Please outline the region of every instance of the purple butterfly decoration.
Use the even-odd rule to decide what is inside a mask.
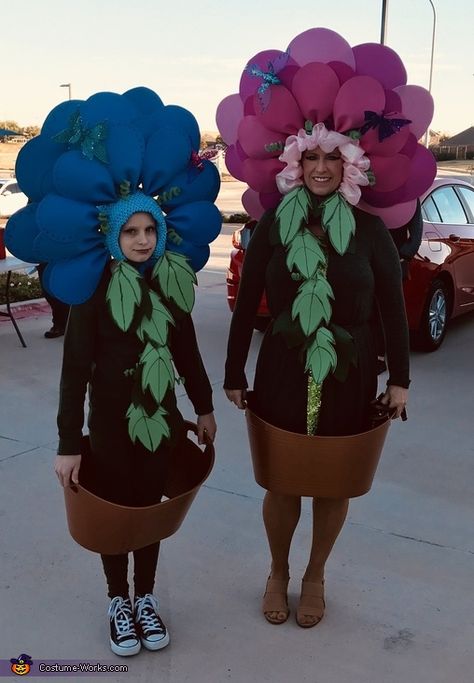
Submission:
[[[271,100],[271,91],[270,86],[282,84],[277,74],[286,66],[289,58],[289,51],[282,53],[272,62],[268,62],[267,71],[263,71],[256,63],[247,65],[244,70],[254,77],[262,79],[257,91],[258,98],[262,112],[266,110]]]
[[[379,115],[375,112],[371,111],[365,111],[365,122],[360,129],[360,134],[363,135],[371,129],[374,129],[378,127],[378,138],[380,142],[394,134],[400,131],[401,128],[411,123],[411,120],[399,118],[388,118],[383,115]]]

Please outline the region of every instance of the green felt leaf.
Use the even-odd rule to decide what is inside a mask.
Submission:
[[[149,316],[144,316],[137,330],[137,334],[141,341],[145,342],[149,340],[161,346],[166,345],[168,340],[168,324],[174,324],[173,318],[167,308],[164,306],[159,297],[153,290],[149,289],[150,302],[152,309]]]
[[[306,280],[299,288],[298,293],[293,303],[292,310],[292,316],[294,320],[298,317],[302,329],[306,336],[311,335],[323,321],[328,322],[330,318],[332,310],[329,299],[333,297],[332,288],[324,277],[320,276],[316,279]]]
[[[135,313],[135,309],[140,305],[142,297],[142,291],[140,285],[141,276],[134,267],[125,262],[118,262],[111,277],[107,291],[106,297],[113,319],[122,331],[127,331],[133,319]]]
[[[140,358],[140,364],[142,368],[141,383],[143,391],[148,388],[158,404],[161,403],[168,389],[174,385],[175,377],[171,354],[167,346],[154,347],[150,342],[146,347]]]
[[[310,231],[305,229],[304,231],[299,233],[294,237],[288,250],[286,262],[290,273],[295,265],[301,274],[306,278],[311,278],[314,274],[320,264],[326,262],[326,258],[317,238]]]
[[[190,313],[194,305],[195,295],[194,286],[197,282],[195,274],[191,267],[184,256],[167,250],[157,262],[153,270],[152,277],[158,278],[159,284],[164,296],[168,299],[174,301],[179,308],[186,312]]]
[[[142,406],[136,406],[132,403],[127,412],[129,436],[134,444],[138,440],[151,452],[155,451],[159,446],[163,438],[170,436],[170,431],[167,423],[165,419],[167,412],[162,408],[158,408],[152,416],[148,415]]]
[[[308,219],[308,214],[311,204],[309,194],[304,187],[299,187],[287,194],[281,201],[276,211],[276,218],[279,222],[279,233],[282,244],[287,245],[291,242],[302,226]]]
[[[323,206],[322,221],[323,226],[329,235],[329,238],[335,250],[340,254],[344,254],[348,247],[351,237],[355,232],[355,220],[352,208],[340,193],[336,192],[324,202]]]
[[[320,327],[317,331],[315,338],[307,350],[306,359],[306,370],[311,370],[313,378],[316,383],[322,383],[331,370],[335,370],[337,363],[337,358],[334,346],[334,338],[331,332],[326,327]]]

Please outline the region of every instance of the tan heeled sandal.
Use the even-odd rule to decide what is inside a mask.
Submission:
[[[315,626],[320,622],[324,615],[325,608],[324,591],[324,581],[320,582],[311,582],[303,580],[302,585],[299,605],[296,614],[296,621],[299,626],[303,628],[310,628]],[[314,620],[307,623],[301,619],[309,617]]]
[[[269,577],[267,581],[265,592],[263,597],[262,606],[263,613],[266,619],[269,623],[277,625],[285,623],[289,616],[290,612],[288,605],[287,592],[289,579],[280,580]],[[271,617],[269,613],[284,613],[285,617],[281,619]]]

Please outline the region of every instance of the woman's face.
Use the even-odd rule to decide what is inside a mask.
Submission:
[[[302,159],[303,177],[305,186],[315,195],[320,196],[326,196],[334,192],[338,188],[342,181],[343,169],[343,160],[337,147],[333,152],[325,153],[318,147],[313,150],[308,150],[303,153]]]
[[[151,256],[156,246],[157,239],[156,232],[156,223],[151,214],[144,212],[137,212],[132,215],[123,226],[120,233],[119,242],[120,247],[123,254],[127,260],[138,263],[142,263],[148,260]]]

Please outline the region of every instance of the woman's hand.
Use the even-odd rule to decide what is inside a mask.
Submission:
[[[393,419],[398,418],[406,406],[408,397],[408,389],[395,385],[388,385],[387,389],[382,398],[381,402],[393,409],[396,409]]]
[[[214,414],[210,413],[211,414],[201,415],[197,417],[198,439],[198,443],[201,445],[206,444],[207,440],[214,441],[217,429]]]
[[[67,487],[73,484],[78,484],[79,480],[78,476],[81,462],[81,454],[77,455],[57,455],[54,462],[54,470],[62,487]]]
[[[225,392],[228,399],[233,403],[240,409],[245,409],[247,405],[245,398],[246,398],[246,390],[238,389],[224,389]]]

